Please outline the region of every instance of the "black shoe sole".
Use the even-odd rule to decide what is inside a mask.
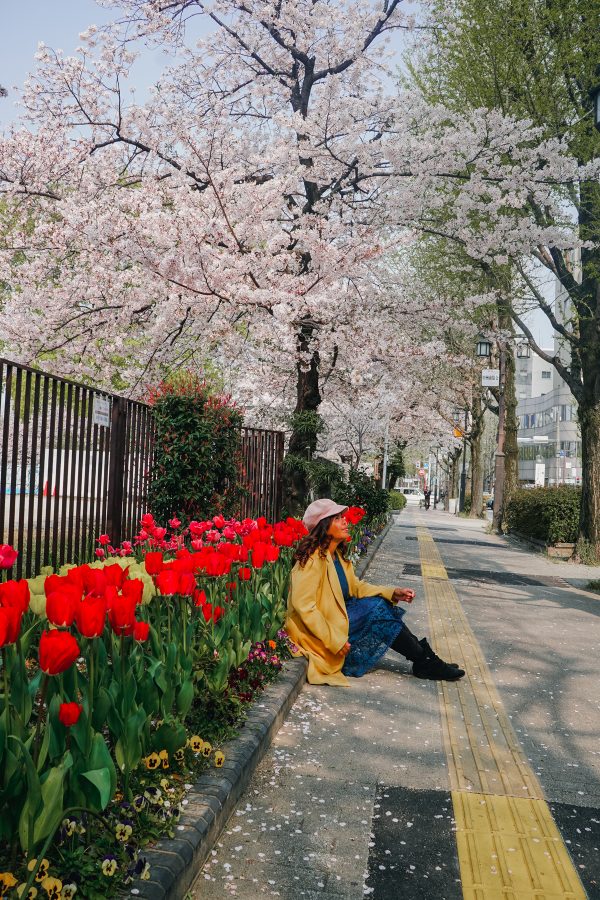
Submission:
[[[461,670],[456,670],[461,672],[461,674],[457,674],[453,676],[449,675],[441,676],[443,675],[434,675],[420,674],[413,672],[413,676],[419,678],[426,680],[438,680],[457,681],[464,677],[465,673]]]

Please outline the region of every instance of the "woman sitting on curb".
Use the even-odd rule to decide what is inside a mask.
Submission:
[[[302,518],[309,532],[300,542],[295,553],[296,563],[292,571],[286,625],[287,632],[301,654],[308,658],[308,682],[316,684],[348,685],[346,675],[359,677],[371,670],[389,648],[403,655],[413,663],[413,674],[418,677],[439,680],[459,680],[465,673],[457,665],[444,662],[433,651],[425,638],[418,640],[403,622],[404,611],[393,605],[402,602],[411,603],[415,595],[412,589],[372,585],[357,578],[352,565],[345,557],[349,534],[345,514],[347,508],[327,499],[319,499],[310,504]]]

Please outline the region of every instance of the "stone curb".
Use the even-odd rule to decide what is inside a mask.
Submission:
[[[258,764],[267,750],[302,688],[306,678],[307,660],[294,659],[286,663],[278,680],[267,688],[251,709],[238,737],[230,741],[223,747],[225,762],[221,768],[208,770],[200,777],[187,796],[187,804],[176,828],[175,838],[163,838],[152,848],[142,852],[150,865],[150,881],[135,880],[129,892],[143,900],[183,900],[247,786]]]

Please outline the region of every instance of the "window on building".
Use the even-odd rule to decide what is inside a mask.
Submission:
[[[542,370],[541,375],[542,379],[550,379],[551,377],[551,370]]]

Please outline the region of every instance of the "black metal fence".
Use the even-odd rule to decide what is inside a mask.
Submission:
[[[141,515],[146,511],[146,497],[154,450],[154,426],[150,406],[0,359],[0,543],[12,544],[20,553],[10,577],[30,577],[46,565],[59,566],[67,562],[79,562],[93,558],[96,538],[105,531],[115,543],[136,533]],[[283,458],[283,433],[243,427],[242,432],[242,480],[247,491],[241,512],[242,516],[264,515],[272,520],[279,516],[281,507],[281,470]]]

